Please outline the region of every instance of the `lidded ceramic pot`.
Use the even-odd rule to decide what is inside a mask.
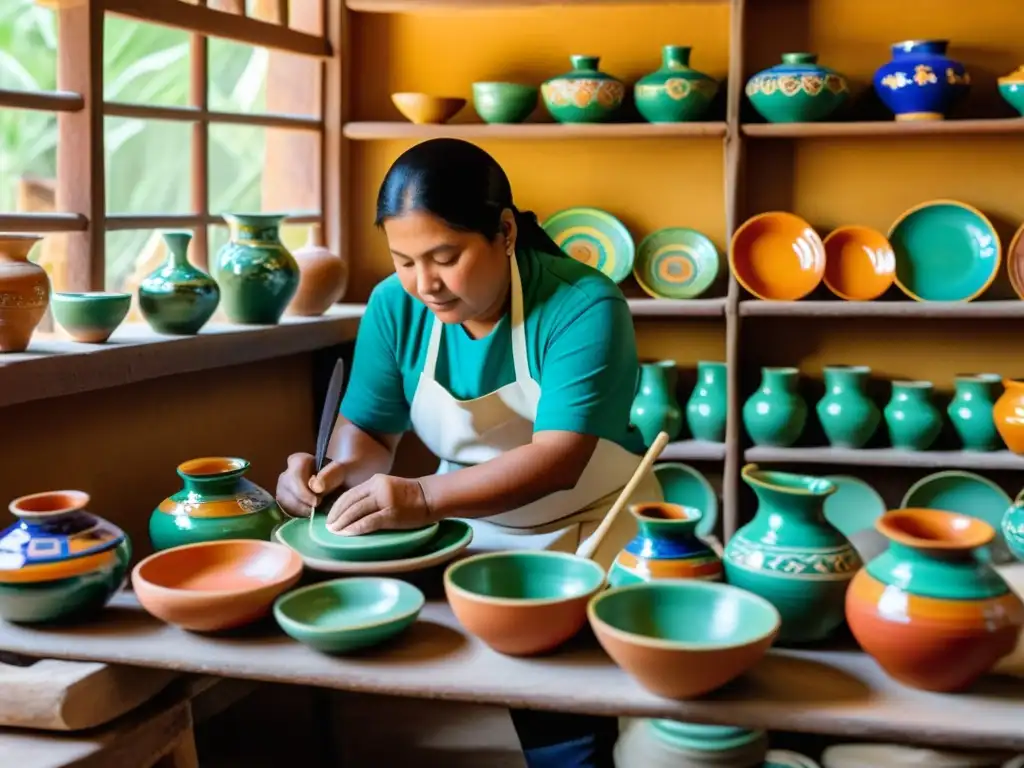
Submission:
[[[662,66],[657,70],[639,79],[634,86],[634,99],[638,112],[650,123],[673,123],[699,120],[705,115],[719,88],[718,82],[709,76],[691,68],[689,64],[692,48],[688,46],[666,45],[662,51]]]
[[[848,82],[844,76],[827,67],[819,65],[817,54],[806,52],[782,53],[782,63],[761,71],[750,78],[745,87],[746,94],[756,111],[770,123],[786,123],[820,121],[829,117],[844,104],[849,94]]]
[[[993,418],[993,409],[1001,379],[999,374],[982,374],[959,375],[954,379],[955,393],[947,408],[947,413],[961,441],[964,451],[993,451],[1002,447],[1002,442]]]
[[[942,423],[941,414],[932,401],[933,383],[925,381],[897,381],[892,383],[892,397],[883,412],[887,425],[892,447],[904,450],[923,451],[929,449],[940,434]]]
[[[297,290],[287,309],[287,314],[301,316],[320,316],[334,304],[341,300],[347,290],[349,277],[348,263],[340,256],[334,254],[324,245],[322,227],[317,224],[310,228],[307,243],[292,254],[299,266],[300,278]]]
[[[28,260],[29,252],[41,238],[34,235],[0,234],[0,353],[21,352],[27,349],[33,333],[45,314],[50,298],[50,280],[42,267]]]
[[[665,360],[654,363],[645,363],[640,366],[640,378],[638,390],[633,402],[630,415],[631,424],[638,428],[643,437],[645,445],[650,446],[661,431],[665,431],[671,439],[675,439],[681,431],[683,418],[682,412],[676,397],[676,391],[678,380],[678,372],[675,360]]]
[[[558,123],[585,123],[606,122],[613,118],[621,108],[626,88],[618,78],[599,70],[599,56],[573,55],[569,57],[573,68],[568,72],[545,81],[541,86],[541,94],[548,111]]]
[[[697,366],[697,382],[686,404],[686,422],[693,439],[719,443],[725,442],[727,414],[727,398],[728,376],[726,364],[721,362],[698,361]]]
[[[157,333],[177,335],[194,335],[206,324],[215,312],[220,300],[220,290],[216,282],[207,273],[190,263],[187,256],[188,248],[193,236],[190,231],[177,232],[165,232],[162,236],[168,252],[168,260],[141,282],[138,291],[140,313]]]
[[[963,65],[947,56],[948,40],[904,40],[891,46],[892,59],[877,70],[873,79],[874,88],[880,99],[894,114],[896,121],[942,120],[957,102],[966,97],[970,86],[970,76]]]
[[[1004,390],[1002,394],[996,401],[993,408],[993,417],[996,429],[1010,451],[1018,455],[1024,455],[1024,380],[1005,379],[1003,382]]]
[[[744,427],[755,445],[764,446],[789,447],[799,439],[805,427],[808,409],[807,404],[798,391],[799,371],[791,367],[763,367],[760,388],[744,402],[742,413]]]
[[[868,395],[866,389],[871,370],[868,366],[826,366],[823,372],[826,392],[816,406],[817,417],[831,446],[847,448],[862,448],[874,434],[881,421],[881,411]]]
[[[102,609],[125,582],[131,553],[130,540],[120,528],[87,511],[90,498],[86,492],[74,490],[37,493],[20,497],[11,502],[9,508],[19,521],[0,533],[0,617],[15,623],[35,623],[88,618]]]

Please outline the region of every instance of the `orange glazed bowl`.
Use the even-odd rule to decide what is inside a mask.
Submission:
[[[729,252],[730,269],[740,285],[754,296],[762,300],[796,301],[810,294],[823,281],[826,259],[823,241],[807,221],[791,213],[783,212],[769,212],[752,217],[742,224],[733,235]]]
[[[132,574],[132,586],[139,601],[147,612],[164,621],[192,631],[209,632],[229,629],[245,625],[268,615],[275,599],[299,580],[303,566],[301,556],[281,544],[256,540],[221,540],[184,545],[156,553],[138,563]]]

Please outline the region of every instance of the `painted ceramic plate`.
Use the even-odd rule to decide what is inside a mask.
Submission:
[[[718,518],[718,500],[716,492],[704,475],[696,469],[686,464],[673,462],[655,464],[654,473],[661,485],[665,501],[698,509],[702,514],[701,520],[696,530],[698,535],[705,536],[713,534]]]
[[[719,273],[720,263],[717,249],[711,240],[700,232],[689,228],[673,227],[658,230],[646,236],[639,245],[633,269],[634,276],[640,286],[646,293],[655,298],[680,299],[691,299],[699,297],[714,283]]]
[[[837,485],[837,491],[827,498],[824,505],[824,512],[826,519],[847,537],[861,531],[873,529],[875,521],[887,511],[887,505],[879,493],[869,484],[857,477],[842,475],[831,475],[824,478]]]
[[[888,236],[894,250],[896,261],[896,284],[910,297],[919,301],[969,301],[981,295],[990,285],[998,272],[1001,259],[1001,243],[992,223],[977,209],[957,201],[939,200],[917,206],[904,213],[893,225]]]
[[[602,210],[588,207],[578,207],[562,210],[552,215],[541,225],[547,234],[571,257],[598,269],[617,283],[621,282],[632,272],[635,254],[635,246],[632,236],[619,219]]]
[[[436,534],[438,527],[437,523],[413,530],[386,530],[358,536],[346,536],[332,532],[327,527],[327,514],[316,514],[311,525],[307,520],[307,527],[312,541],[322,548],[331,552],[332,558],[353,561],[376,561],[397,559],[416,551]]]
[[[1022,224],[1013,237],[1007,252],[1007,269],[1010,282],[1015,292],[1019,298],[1024,299],[1024,224]]]
[[[729,260],[730,269],[737,280],[749,293],[762,300],[796,301],[811,293],[823,279],[826,259],[822,240],[808,222],[793,214],[784,212],[769,212],[752,217],[742,224],[734,234],[730,245]]]
[[[768,751],[763,762],[763,768],[821,768],[817,762],[806,756],[792,751],[774,749]]]
[[[826,258],[823,280],[828,289],[841,299],[852,301],[872,300],[884,294],[895,281],[895,255],[891,245],[883,234],[871,228],[860,226],[844,226],[833,231],[823,241]]]
[[[412,556],[400,559],[372,561],[337,560],[333,551],[318,546],[310,537],[308,520],[294,518],[275,529],[274,539],[299,553],[308,568],[322,572],[335,573],[390,574],[417,571],[447,562],[466,549],[472,540],[473,534],[469,524],[461,520],[449,519],[441,521],[434,537]]]

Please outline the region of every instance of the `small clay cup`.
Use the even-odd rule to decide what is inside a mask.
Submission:
[[[107,341],[115,329],[122,323],[128,312],[131,304],[131,293],[97,292],[73,293],[59,292],[51,296],[51,308],[54,318],[74,340],[85,343],[102,343]]]

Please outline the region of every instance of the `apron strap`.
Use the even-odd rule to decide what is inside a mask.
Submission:
[[[517,259],[514,255],[510,260],[511,266],[511,343],[516,381],[521,385],[528,380],[531,385],[536,385],[530,374],[527,351],[522,285]]]
[[[422,376],[431,381],[435,380],[435,375],[437,359],[439,354],[440,343],[443,329],[443,323],[434,315],[430,334]]]

